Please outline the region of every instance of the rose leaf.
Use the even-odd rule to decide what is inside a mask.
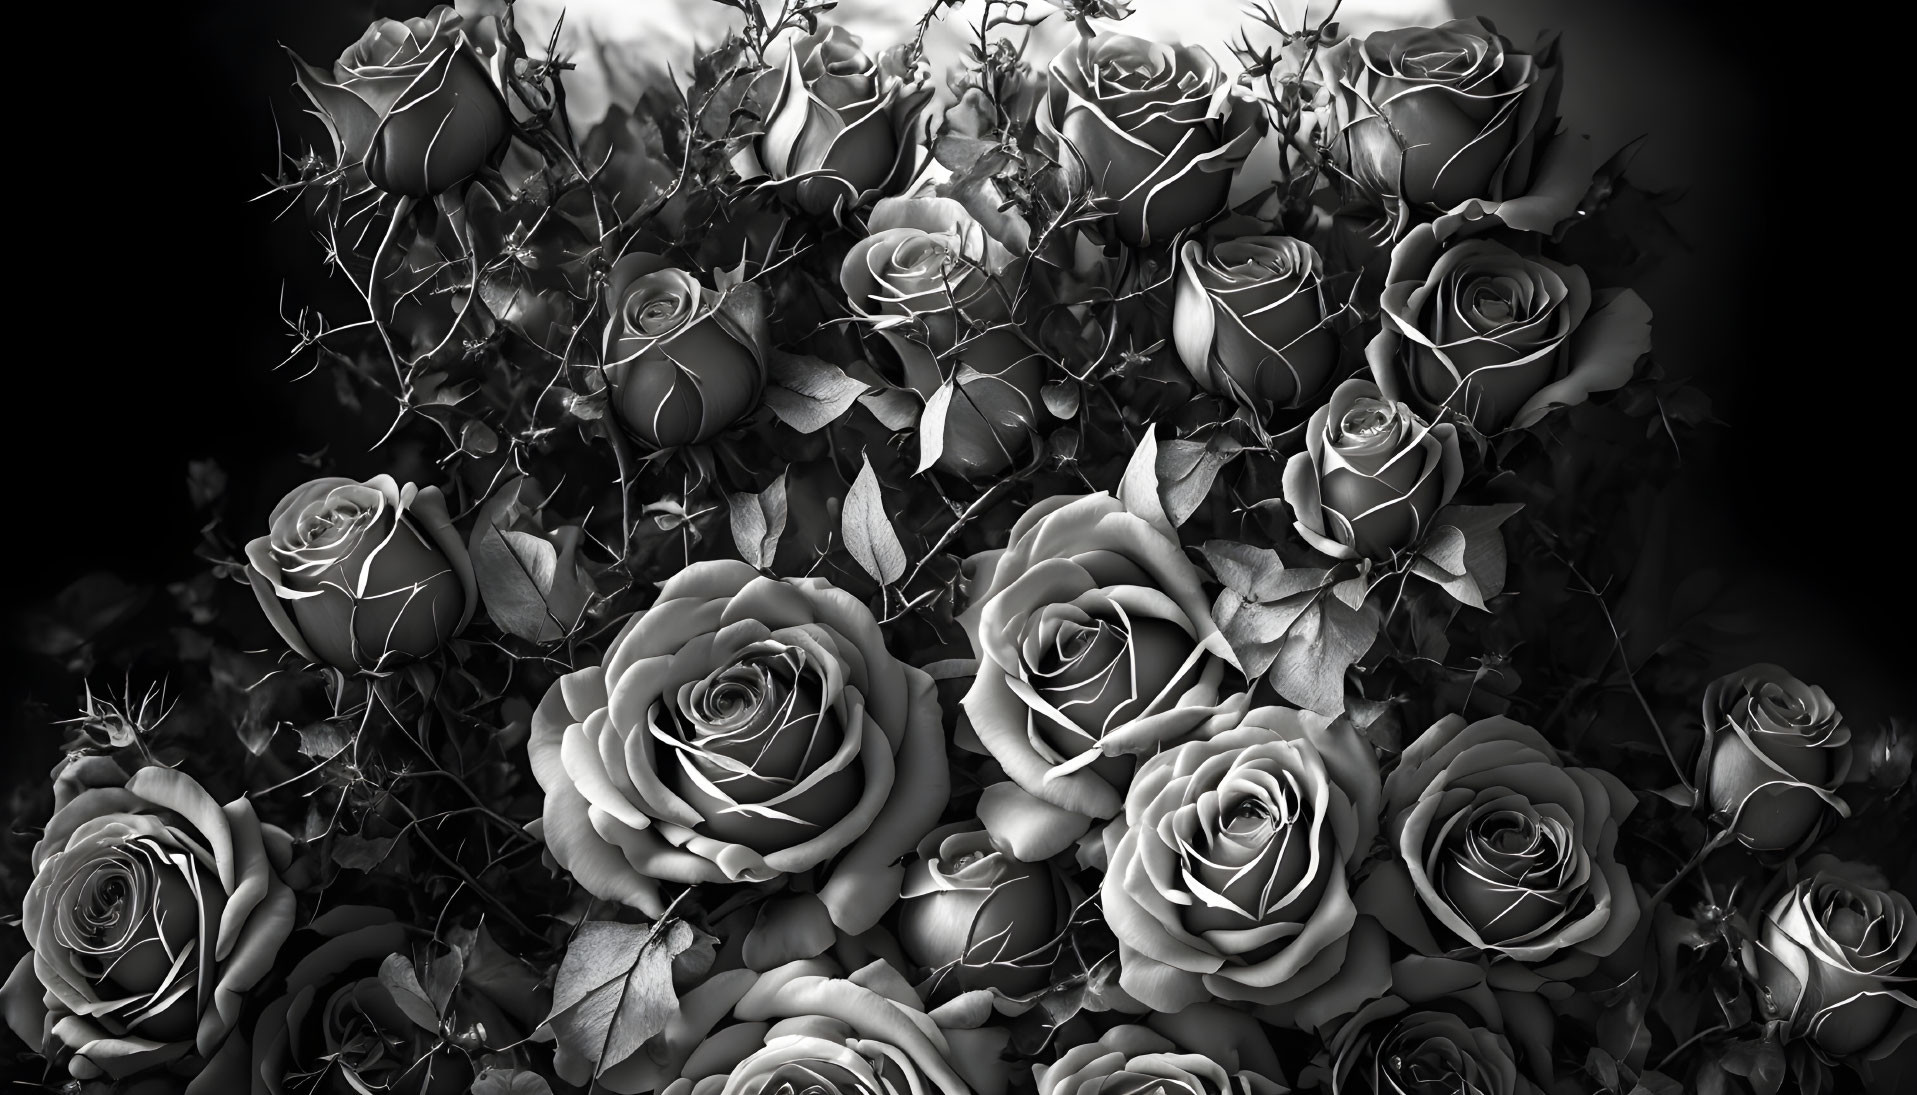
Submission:
[[[517,1069],[488,1068],[476,1077],[470,1089],[471,1095],[552,1095],[552,1089],[546,1080],[533,1072]]]
[[[1414,572],[1440,586],[1462,604],[1483,610],[1485,602],[1501,593],[1505,582],[1507,557],[1504,539],[1498,527],[1523,507],[1517,503],[1503,503],[1484,506],[1453,505],[1440,512],[1439,522],[1412,565]]]
[[[934,144],[933,153],[938,162],[958,175],[973,171],[986,157],[996,155],[985,167],[988,172],[1002,170],[1010,161],[996,142],[956,133],[948,133],[940,136]]]
[[[440,1026],[439,1013],[421,985],[411,959],[403,954],[389,954],[382,963],[379,972],[379,980],[399,1009],[422,1030],[436,1033]]]
[[[914,393],[901,389],[871,389],[858,400],[880,424],[895,432],[910,429],[920,416],[920,402]]]
[[[763,400],[782,422],[801,433],[812,433],[838,419],[869,387],[849,376],[837,366],[815,357],[774,352],[771,356],[769,381]]]
[[[1312,712],[1335,717],[1345,711],[1345,672],[1368,651],[1379,630],[1381,619],[1378,609],[1368,603],[1354,610],[1337,597],[1317,595],[1287,631],[1285,640],[1269,670],[1269,680],[1282,697]]]
[[[1759,1095],[1776,1095],[1781,1086],[1785,1070],[1785,1057],[1780,1043],[1769,1037],[1759,1039],[1732,1041],[1725,1047],[1721,1065],[1727,1072],[1746,1077]]]
[[[1324,583],[1328,571],[1311,568],[1286,568],[1275,550],[1224,540],[1209,540],[1202,545],[1201,551],[1217,578],[1224,586],[1251,601],[1270,603],[1285,600],[1299,593],[1315,590]]]
[[[1118,499],[1129,513],[1144,520],[1169,536],[1175,536],[1175,529],[1161,498],[1157,466],[1159,449],[1153,424],[1139,443],[1126,466],[1116,493]]]
[[[497,451],[499,442],[497,433],[483,422],[476,419],[469,421],[462,427],[459,440],[460,451],[477,456],[488,455]]]
[[[334,863],[343,868],[365,871],[370,871],[378,867],[387,857],[394,843],[394,837],[366,838],[353,833],[342,833],[335,839],[331,848],[331,857]]]
[[[423,981],[423,985],[436,1013],[445,1015],[453,994],[461,982],[464,971],[464,955],[456,948],[450,948],[427,965]]]
[[[555,982],[552,1010],[545,1022],[557,1041],[556,1063],[562,1078],[583,1086],[632,1056],[666,1027],[680,1009],[673,983],[673,961],[696,944],[699,934],[683,920],[674,919],[659,925],[590,921],[581,924],[561,962]]]
[[[525,961],[507,951],[494,940],[482,921],[472,928],[452,928],[447,933],[447,939],[462,955],[461,984],[483,993],[530,1029],[539,1025],[549,1012],[550,994],[539,971]],[[489,1037],[498,1037],[502,1045],[511,1039],[505,1031],[489,1032]]]
[[[1286,634],[1312,604],[1311,595],[1301,596],[1274,603],[1249,602],[1227,589],[1214,607],[1214,617],[1246,674],[1254,678],[1266,672],[1281,651]]]
[[[919,461],[914,474],[921,474],[933,466],[943,453],[946,431],[946,420],[956,386],[955,382],[947,381],[941,385],[926,403],[918,424]]]
[[[299,743],[298,750],[302,755],[315,760],[329,760],[343,753],[350,746],[351,738],[338,724],[330,721],[318,721],[298,728]]]
[[[1236,457],[1244,446],[1221,434],[1208,441],[1173,439],[1161,446],[1156,461],[1160,493],[1173,524],[1182,526],[1206,499],[1219,471]]]
[[[770,567],[786,525],[788,511],[786,473],[782,472],[764,491],[756,494],[744,492],[727,495],[730,526],[737,550],[744,561],[758,569]]]
[[[469,548],[476,580],[488,617],[503,631],[535,641],[549,641],[563,634],[567,620],[558,619],[551,602],[559,572],[558,551],[554,544],[541,536],[501,526],[480,526]]]
[[[884,585],[890,585],[903,576],[906,566],[905,552],[886,512],[877,477],[867,457],[863,457],[861,470],[845,497],[842,512],[842,532],[846,548],[863,570]]]
[[[1064,380],[1048,382],[1041,389],[1041,398],[1048,411],[1056,417],[1062,419],[1068,419],[1077,414],[1081,401],[1080,385],[1075,381]]]

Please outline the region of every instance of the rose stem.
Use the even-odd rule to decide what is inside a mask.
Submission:
[[[1643,913],[1649,913],[1659,906],[1677,884],[1702,863],[1708,856],[1726,843],[1732,837],[1732,830],[1722,829],[1699,849],[1649,900],[1643,908]]]

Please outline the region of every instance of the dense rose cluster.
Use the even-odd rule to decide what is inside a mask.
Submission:
[[[213,572],[125,610],[75,593],[29,628],[71,667],[172,659],[200,688],[165,714],[88,695],[29,840],[0,869],[20,895],[21,957],[0,993],[8,1023],[66,1091],[451,1095],[1364,1095],[1720,1092],[1891,1088],[1917,1025],[1917,928],[1907,863],[1869,863],[1869,833],[1911,823],[1910,734],[1769,663],[1726,672],[1705,582],[1664,583],[1657,547],[1672,442],[1710,414],[1648,364],[1649,313],[1614,259],[1644,196],[1562,124],[1556,39],[1523,50],[1481,18],[1371,31],[1249,25],[1232,58],[1115,31],[1134,3],[996,4],[940,97],[925,45],[929,29],[869,47],[815,2],[734,4],[736,33],[592,119],[512,4],[472,0],[412,20],[376,20],[330,69],[295,68],[327,138],[289,180],[367,316],[298,327],[346,406],[379,422],[378,475],[330,452],[267,513],[218,512],[205,468],[193,480]],[[141,613],[181,616],[118,662],[100,635]],[[1072,25],[1055,56],[1025,56],[1025,27]]]

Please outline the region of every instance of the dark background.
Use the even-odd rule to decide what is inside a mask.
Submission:
[[[1655,311],[1658,355],[1667,370],[1699,380],[1728,424],[1712,451],[1693,453],[1680,492],[1677,553],[1685,560],[1713,559],[1738,580],[1741,605],[1762,614],[1762,635],[1726,661],[1774,660],[1825,686],[1853,718],[1913,712],[1909,522],[1913,457],[1902,247],[1909,206],[1892,166],[1895,127],[1856,64],[1829,64],[1824,34],[1679,3],[1460,0],[1524,44],[1546,24],[1566,31],[1565,115],[1607,149],[1646,132],[1645,181],[1689,188],[1672,216],[1690,244],[1639,287]],[[4,607],[15,610],[94,568],[112,569],[139,583],[163,583],[192,574],[200,517],[186,504],[186,461],[211,456],[230,474],[228,518],[238,538],[260,526],[275,499],[306,477],[295,453],[365,447],[326,417],[327,383],[271,370],[289,348],[279,309],[306,303],[349,318],[351,297],[325,275],[300,213],[255,197],[276,165],[276,122],[306,141],[280,42],[324,64],[377,15],[413,15],[428,5],[347,0],[220,0],[173,9],[168,26],[144,34],[110,33],[108,53],[62,54],[61,84],[39,79],[17,87],[113,87],[113,112],[67,103],[36,108],[42,153],[13,157],[32,165],[26,202],[14,202],[15,221],[53,234],[54,245],[12,249],[16,275],[36,286],[15,322],[6,464],[12,475]],[[4,683],[11,730],[6,754],[21,779],[43,779],[56,739],[43,728],[27,733],[18,712],[23,697],[70,710],[77,686],[41,675],[9,653]]]

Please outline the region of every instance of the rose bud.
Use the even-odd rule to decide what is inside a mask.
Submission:
[[[1262,415],[1274,410],[1298,408],[1320,392],[1338,364],[1339,339],[1326,323],[1328,312],[1321,283],[1324,268],[1319,254],[1309,244],[1291,237],[1243,237],[1213,245],[1208,255],[1198,241],[1187,242],[1180,250],[1173,315],[1173,342],[1181,359],[1199,385]]]
[[[1385,560],[1417,546],[1462,479],[1462,460],[1455,428],[1448,424],[1429,426],[1401,402],[1386,400],[1375,384],[1352,379],[1338,386],[1327,405],[1315,411],[1306,429],[1307,449],[1288,460],[1283,477],[1283,496],[1294,512],[1294,528],[1315,548],[1335,558]]]
[[[467,625],[480,601],[466,544],[454,527],[438,487],[401,486],[384,473],[362,483],[337,477],[312,480],[286,495],[270,514],[269,533],[247,544],[248,577],[266,617],[290,648],[307,659],[347,670],[384,671],[434,653]]]
[[[1917,1031],[1917,1004],[1907,988],[1913,977],[1912,954],[1917,947],[1917,920],[1908,897],[1888,889],[1875,869],[1825,856],[1815,857],[1807,866],[1809,873],[1767,911],[1755,942],[1746,945],[1745,961],[1761,987],[1766,1018],[1783,1021],[1787,1037],[1808,1039],[1831,1056],[1881,1059]]]
[[[1004,471],[1025,451],[1039,419],[1039,393],[1046,377],[1045,358],[1025,342],[1011,318],[1025,263],[985,230],[959,202],[944,198],[885,198],[873,207],[866,237],[849,251],[841,267],[841,284],[854,315],[883,337],[901,364],[898,379],[929,401],[948,379],[956,386],[949,399],[941,450],[934,467],[973,479]]]
[[[1448,210],[1472,198],[1500,202],[1530,194],[1539,176],[1541,153],[1556,127],[1561,77],[1555,35],[1546,35],[1530,53],[1518,50],[1483,19],[1454,19],[1440,26],[1394,29],[1342,40],[1318,51],[1314,63],[1319,91],[1314,107],[1333,165],[1360,192],[1385,203]],[[1562,212],[1568,216],[1585,187],[1578,182]]]
[[[1713,681],[1705,690],[1702,713],[1705,737],[1696,765],[1696,784],[1713,815],[1750,849],[1779,852],[1798,846],[1850,811],[1834,791],[1847,779],[1851,765],[1850,732],[1827,694],[1775,665],[1756,664]]]
[[[468,36],[461,15],[442,4],[424,16],[401,21],[382,18],[373,22],[327,73],[293,56],[298,87],[309,97],[333,139],[339,167],[362,167],[372,184],[382,190],[411,197],[427,197],[453,187],[492,161],[509,137],[512,117],[486,60]],[[475,30],[488,39],[494,30],[490,16]]]
[[[908,958],[932,971],[926,991],[935,1002],[976,989],[989,989],[1016,997],[1046,987],[1063,918],[1069,911],[1058,880],[1048,863],[1022,863],[994,846],[990,836],[973,822],[958,822],[934,831],[919,845],[918,858],[908,864],[901,892],[898,936]]]
[[[605,292],[610,319],[605,332],[605,367],[619,418],[639,441],[653,450],[707,442],[758,405],[766,377],[765,353],[768,337],[758,291],[741,283],[710,290],[689,272],[675,268],[659,255],[636,253],[621,258],[610,271]]]
[[[261,822],[245,796],[222,805],[186,773],[157,765],[127,772],[110,758],[85,756],[56,769],[53,813],[32,853],[33,876],[20,907],[27,950],[0,990],[8,1025],[28,1045],[60,1059],[74,1079],[112,1092],[150,1090],[219,1095],[245,1089],[246,1040],[235,1032],[247,995],[273,970],[276,956],[293,928],[296,898],[282,877],[292,858],[291,840],[284,831]]]
[[[794,40],[781,67],[763,72],[747,96],[762,117],[763,133],[735,157],[734,166],[743,179],[763,178],[791,204],[811,216],[831,215],[835,219],[875,199],[910,175],[928,117],[925,110],[934,92],[927,82],[927,68],[922,61],[908,65],[904,46],[885,51],[876,62],[861,49],[861,39],[836,25]]]
[[[1434,419],[1454,410],[1484,433],[1530,426],[1555,407],[1582,403],[1593,393],[1616,389],[1632,379],[1637,360],[1650,350],[1650,311],[1634,292],[1594,294],[1582,269],[1540,257],[1528,257],[1491,238],[1472,238],[1443,247],[1432,225],[1419,225],[1395,246],[1381,299],[1382,327],[1367,349],[1375,380],[1392,398],[1407,398]]]
[[[1116,235],[1129,246],[1144,247],[1210,220],[1226,207],[1233,175],[1258,139],[1264,116],[1254,103],[1231,94],[1232,85],[1205,49],[1113,34],[1075,42],[1051,61],[1049,94],[1037,110],[1036,121],[1044,152],[1060,166],[1065,187],[1073,194],[1095,193],[1116,206]]]

